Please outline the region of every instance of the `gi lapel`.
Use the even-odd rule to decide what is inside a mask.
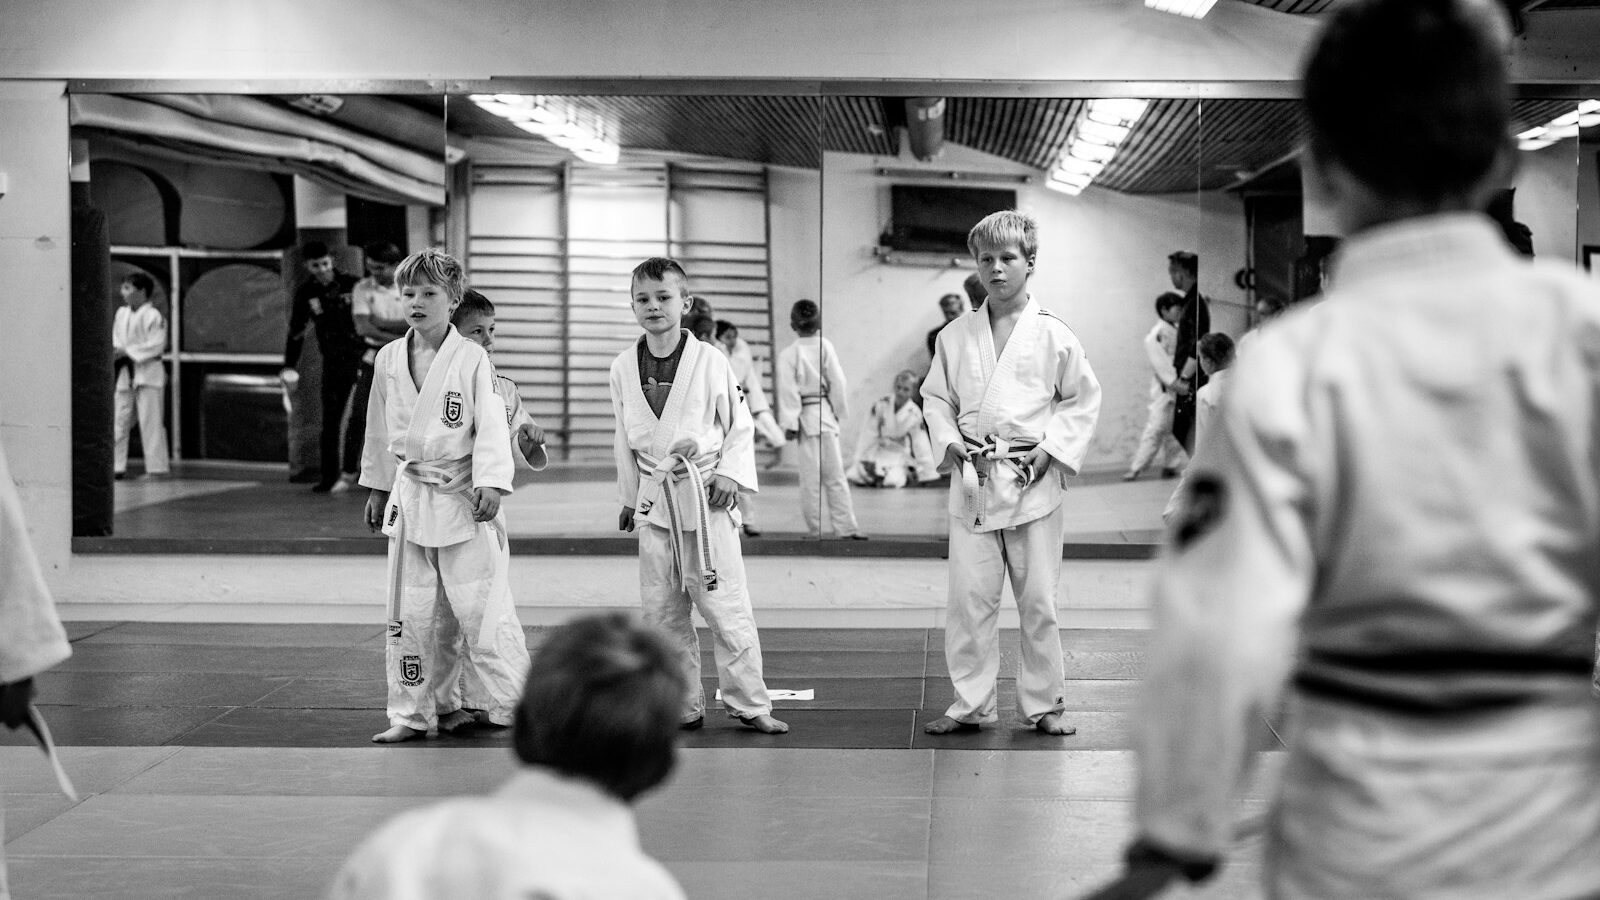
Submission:
[[[452,324],[448,330],[444,340],[417,395],[406,439],[406,459],[411,462],[422,461],[424,435],[434,420],[435,414],[440,408],[441,398],[457,357],[465,341]],[[464,407],[457,411],[457,415],[464,415],[466,399],[458,397],[453,400]],[[407,336],[408,343],[416,332],[413,332]],[[411,381],[408,368],[407,383]]]
[[[1019,356],[1032,346],[1034,333],[1038,325],[1038,309],[1036,301],[1029,295],[1012,331],[997,359],[995,353],[992,328],[989,323],[986,302],[982,316],[973,315],[982,329],[980,343],[983,353],[985,388],[977,422],[978,433],[972,436],[981,440],[995,433],[997,409],[1014,374]],[[1002,438],[1012,438],[1016,435],[997,435]]]

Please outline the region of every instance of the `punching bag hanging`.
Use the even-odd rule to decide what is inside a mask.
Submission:
[[[110,257],[109,229],[105,214],[91,205],[87,175],[86,149],[74,142],[74,165],[71,192],[71,319],[73,536],[103,536],[111,534],[113,515],[113,425],[114,377],[111,334],[114,314],[108,281]],[[85,158],[79,163],[79,149]]]

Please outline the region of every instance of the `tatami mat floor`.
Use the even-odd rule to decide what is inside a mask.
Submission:
[[[75,805],[55,792],[44,760],[14,732],[0,740],[0,780],[14,893],[19,898],[316,897],[353,844],[386,817],[437,798],[489,790],[513,770],[508,737],[502,730],[381,748],[365,740],[382,725],[381,634],[372,626],[71,623],[74,657],[39,680],[40,701],[84,799]],[[1129,729],[1146,634],[1119,630],[1063,632],[1075,737],[1050,739],[1015,725],[1009,680],[1002,682],[1002,723],[977,734],[931,739],[918,728],[950,699],[939,630],[764,630],[769,685],[817,692],[814,701],[780,701],[778,713],[795,727],[786,737],[760,736],[713,715],[704,730],[686,736],[679,772],[639,807],[642,841],[679,878],[692,898],[763,896],[841,898],[1071,897],[1113,875],[1130,828],[1132,779]],[[1190,897],[1254,897],[1260,850],[1248,836],[1222,879]],[[1275,723],[1262,722],[1257,736],[1265,782],[1281,755]],[[1014,675],[1016,635],[1005,633],[1002,679]],[[1241,817],[1259,810],[1264,788],[1258,782],[1240,809]]]

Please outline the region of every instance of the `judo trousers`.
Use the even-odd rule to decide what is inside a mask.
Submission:
[[[1153,461],[1157,461],[1162,468],[1179,468],[1185,457],[1183,449],[1172,435],[1172,430],[1175,402],[1172,394],[1164,392],[1149,402],[1147,419],[1134,456],[1127,471],[1137,474],[1141,472]]]
[[[121,473],[126,472],[131,434],[136,412],[143,450],[145,470],[149,473],[165,473],[169,471],[169,455],[164,423],[164,387],[140,386],[130,389],[116,389],[114,399],[114,472]]]
[[[714,656],[723,702],[731,715],[747,717],[769,714],[772,708],[764,681],[761,648],[746,587],[745,574],[736,526],[727,510],[713,509],[710,514],[710,541],[718,579],[718,589],[711,592],[700,586],[686,590],[674,568],[671,540],[681,540],[684,560],[694,560],[700,532],[674,532],[642,521],[638,522],[641,603],[645,620],[667,632],[670,640],[680,649],[689,684],[681,721],[688,722],[704,715],[706,704],[701,679],[701,652],[697,633],[691,618],[691,608],[698,609],[711,630]]]
[[[856,534],[860,530],[854,514],[850,491],[840,453],[838,434],[829,432],[819,435],[803,435],[796,442],[799,448],[798,472],[802,513],[811,534],[821,535],[822,504],[825,499],[834,534],[840,537]]]
[[[944,646],[955,697],[945,714],[962,723],[989,723],[997,721],[997,679],[999,674],[998,617],[1004,583],[1009,577],[1018,609],[1021,628],[1021,660],[1016,685],[1019,714],[1031,724],[1047,713],[1064,709],[1064,657],[1057,624],[1056,597],[1062,557],[1064,510],[1060,507],[1042,518],[1012,528],[973,533],[961,520],[952,519],[949,547],[949,587]]]
[[[391,553],[402,553],[403,577],[400,601],[399,635],[390,632],[387,649],[388,722],[426,731],[436,727],[439,711],[452,711],[461,706],[454,648],[456,632],[465,637],[466,664],[482,693],[481,707],[497,724],[510,724],[524,685],[529,662],[526,644],[515,612],[498,541],[488,526],[480,524],[473,539],[443,547],[426,547],[407,542],[391,541]]]

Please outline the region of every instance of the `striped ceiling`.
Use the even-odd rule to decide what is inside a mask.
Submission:
[[[626,148],[684,153],[806,168],[818,168],[822,151],[895,157],[899,141],[891,124],[894,101],[871,97],[594,96],[576,102],[614,122],[620,142]],[[1306,136],[1297,100],[1159,99],[1152,104],[1096,183],[1102,187],[1129,193],[1163,193],[1220,188],[1291,153]],[[1063,146],[1072,123],[1082,112],[1086,101],[1072,98],[992,98],[952,97],[947,102],[945,140],[1040,170],[1047,168]],[[461,98],[450,99],[449,131],[461,135],[527,137],[523,132]],[[1514,109],[1518,130],[1540,124],[1574,108],[1574,100],[1519,100]]]

